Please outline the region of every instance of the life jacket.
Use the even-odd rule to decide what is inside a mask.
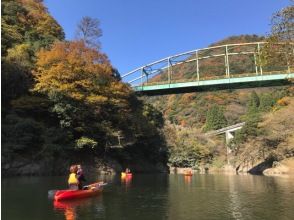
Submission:
[[[68,184],[78,184],[79,182],[75,173],[72,173],[69,175]]]

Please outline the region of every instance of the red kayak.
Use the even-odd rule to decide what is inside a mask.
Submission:
[[[55,193],[54,198],[55,201],[65,200],[78,199],[82,198],[91,197],[99,194],[102,192],[103,186],[106,183],[100,182],[98,183],[96,183],[86,186],[86,189],[82,190],[59,190]]]

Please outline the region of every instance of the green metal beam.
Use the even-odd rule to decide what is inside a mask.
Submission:
[[[208,87],[227,86],[227,88],[230,88],[230,85],[236,84],[240,85],[242,84],[263,82],[282,81],[280,80],[294,79],[294,73],[275,73],[277,74],[269,75],[263,75],[244,77],[227,78],[219,79],[204,80],[189,82],[173,83],[169,84],[147,85],[137,86],[133,87],[136,92],[148,92],[157,91],[158,93],[163,92],[165,91],[163,90],[175,90],[185,88],[193,88],[197,89],[198,88],[200,89],[204,87]]]

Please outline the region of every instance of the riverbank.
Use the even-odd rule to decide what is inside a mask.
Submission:
[[[245,166],[243,166],[240,170],[240,167],[236,167],[231,165],[225,165],[221,167],[207,166],[200,167],[200,168],[196,170],[191,168],[177,167],[170,167],[170,173],[173,174],[183,174],[187,172],[188,171],[193,173],[194,174],[200,173],[221,174],[249,174],[253,175],[276,176],[294,176],[294,157],[291,157],[278,162],[276,160],[272,163],[266,162],[268,161],[263,161],[258,163],[249,165],[249,163],[245,170]]]
[[[273,167],[265,170],[263,173],[264,175],[269,176],[280,176],[289,175],[294,176],[294,158],[288,158],[279,162],[273,163]]]

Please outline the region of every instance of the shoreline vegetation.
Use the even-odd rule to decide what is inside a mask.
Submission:
[[[70,164],[82,164],[86,171],[107,174],[121,172],[128,166],[134,173],[159,172],[167,173],[177,167],[178,172],[188,169],[198,172],[233,172],[270,175],[293,174],[294,140],[294,92],[293,83],[285,86],[263,88],[217,91],[144,97],[136,95],[130,86],[121,81],[119,72],[111,63],[106,54],[102,52],[99,40],[102,35],[99,20],[84,16],[77,27],[77,38],[72,41],[65,40],[64,30],[50,14],[42,1],[28,0],[3,0],[1,4],[2,8],[2,49],[1,60],[2,101],[1,105],[2,129],[2,151],[1,160],[3,176],[41,175],[67,175]],[[293,72],[293,53],[286,57],[276,56],[276,47],[270,47],[276,42],[285,41],[285,47],[279,49],[289,49],[289,42],[293,42],[292,36],[284,36],[287,23],[293,14],[294,7],[290,6],[275,14],[272,35],[267,37],[254,35],[232,36],[215,43],[210,46],[234,43],[269,41],[269,47],[264,49],[260,65],[270,70],[287,64]],[[234,138],[226,146],[224,136],[205,137],[206,132],[232,125],[245,121],[245,126],[234,134]],[[201,70],[209,75],[223,72],[223,60],[218,57],[201,64]],[[253,67],[253,60],[245,56],[234,61],[230,71],[241,72],[250,72]],[[192,78],[194,73],[185,70],[193,67],[178,65],[174,78]],[[152,82],[159,81],[161,76],[152,78]],[[227,159],[227,146],[231,154]]]
[[[226,166],[222,168],[218,168],[212,167],[213,168],[206,170],[204,166],[199,170],[194,170],[190,168],[186,168],[172,167],[170,170],[170,174],[185,174],[185,172],[190,171],[190,169],[193,174],[212,174],[233,175],[255,175],[248,172],[236,172],[236,170],[234,167],[226,165]],[[293,176],[294,174],[294,158],[288,158],[278,162],[274,163],[274,165],[264,170],[263,170],[262,174],[258,174],[261,175],[265,176],[282,177],[286,177]]]

